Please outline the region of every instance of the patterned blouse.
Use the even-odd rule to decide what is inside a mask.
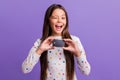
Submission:
[[[54,47],[56,48],[47,51],[48,55],[47,53],[48,57],[48,63],[47,76],[47,80],[66,80],[66,62],[63,50],[61,47]],[[22,65],[22,70],[24,73],[28,73],[31,72],[34,67],[38,62],[41,55],[38,55],[36,52],[36,51],[39,46],[41,42],[40,39],[37,39],[37,40],[34,44],[32,48],[31,48],[27,57],[23,62]],[[75,36],[71,35],[72,39],[76,42],[80,50],[81,54],[81,56],[79,57],[75,57],[77,61],[78,67],[83,74],[88,75],[90,73],[90,69],[91,69],[90,65],[87,60],[86,57],[84,49],[79,38]],[[60,36],[56,36],[55,39],[62,39],[62,37]],[[75,73],[74,75],[74,79],[72,80],[77,80],[76,75]]]

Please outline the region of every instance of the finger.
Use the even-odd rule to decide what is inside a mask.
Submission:
[[[49,37],[46,39],[45,38],[45,42],[49,42],[48,43],[50,42],[51,43],[54,39],[55,38],[51,36]]]
[[[67,47],[61,47],[65,50],[69,50],[69,48]]]
[[[62,39],[66,42],[74,42],[70,39]]]
[[[54,38],[49,40],[49,44],[51,44],[53,42]]]
[[[65,42],[69,47],[70,43],[68,42]]]
[[[47,49],[50,50],[56,48],[53,46],[51,46]]]
[[[49,49],[54,49],[56,47],[53,46]]]
[[[70,44],[73,45],[74,45],[74,41],[70,39],[64,39],[64,41],[70,45]]]
[[[46,39],[48,40],[53,40],[54,38],[55,37],[51,36]]]

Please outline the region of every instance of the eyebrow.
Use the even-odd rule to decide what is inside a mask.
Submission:
[[[52,17],[57,16],[59,15],[51,15]],[[66,18],[66,15],[64,14],[60,16],[65,16]]]

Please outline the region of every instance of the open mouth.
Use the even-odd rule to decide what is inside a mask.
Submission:
[[[59,31],[61,30],[63,26],[61,25],[55,25],[56,30]]]

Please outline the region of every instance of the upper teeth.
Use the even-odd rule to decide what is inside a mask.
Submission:
[[[58,25],[57,25],[57,27],[62,27]]]

